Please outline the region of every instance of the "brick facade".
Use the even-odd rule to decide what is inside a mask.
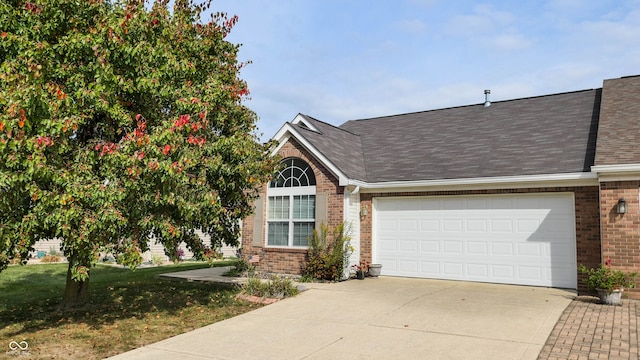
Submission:
[[[361,193],[361,206],[367,206],[370,210],[372,206],[372,199],[382,197],[417,196],[468,195],[513,194],[553,192],[574,192],[576,229],[577,263],[590,267],[597,266],[600,262],[600,223],[598,193],[598,186],[590,187],[572,187],[538,188],[455,191],[413,192],[381,193]],[[371,214],[361,219],[361,259],[372,262],[372,218]],[[579,274],[578,291],[583,293],[587,290],[582,281],[582,277]]]
[[[243,221],[242,242],[242,251],[244,259],[257,254],[261,260],[256,264],[258,269],[271,272],[294,274],[299,274],[306,259],[307,250],[296,248],[275,248],[266,246],[266,231],[259,247],[253,244],[254,222],[254,216],[249,216]],[[330,227],[336,226],[344,221],[344,188],[339,186],[338,180],[314,157],[308,152],[294,139],[289,139],[278,152],[283,159],[293,157],[299,158],[307,162],[313,170],[316,180],[316,194],[327,193],[327,222]],[[262,227],[266,230],[266,206],[263,206]],[[266,185],[261,192],[266,200]]]
[[[602,261],[611,260],[611,267],[626,271],[638,271],[640,267],[640,218],[639,195],[640,181],[614,181],[600,183],[600,191],[601,223],[602,229]],[[625,199],[628,209],[626,214],[617,214],[617,203],[621,197]],[[635,288],[624,291],[632,298],[640,299],[640,289]]]
[[[640,267],[640,209],[639,198],[640,181],[622,181],[618,182],[603,182],[598,186],[479,190],[374,193],[360,193],[360,207],[370,209],[369,214],[360,218],[360,252],[361,260],[372,261],[372,199],[380,197],[476,195],[569,192],[574,193],[575,209],[575,227],[577,263],[590,267],[596,267],[604,260],[611,259],[614,267],[622,270],[637,271]],[[258,244],[254,244],[254,216],[250,216],[243,221],[242,242],[243,246],[242,251],[245,259],[258,254],[260,260],[257,264],[258,269],[271,272],[299,274],[306,259],[307,250],[298,248],[278,248],[266,246],[266,231]],[[339,186],[337,179],[314,157],[292,138],[280,149],[279,154],[282,158],[297,157],[307,162],[313,170],[316,178],[316,194],[327,194],[327,221],[329,226],[336,226],[344,221],[344,188]],[[619,198],[625,198],[628,205],[628,212],[624,215],[617,214],[615,210]],[[578,293],[586,293],[583,274],[578,274]],[[626,293],[632,298],[640,299],[640,290],[630,290]],[[266,229],[266,206],[262,206],[262,228]],[[263,199],[266,199],[266,186],[262,190]]]

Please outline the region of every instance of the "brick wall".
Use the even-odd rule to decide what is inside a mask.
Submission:
[[[620,181],[618,182],[601,182],[600,188],[601,223],[602,231],[602,261],[611,260],[611,267],[626,271],[640,271],[640,220],[639,195],[640,181]],[[617,214],[617,203],[621,198],[625,199],[628,207],[627,214]],[[628,289],[624,292],[631,298],[640,299],[640,289]]]
[[[574,192],[575,209],[577,256],[577,263],[590,267],[600,264],[600,225],[598,187],[567,187],[545,188],[508,189],[490,190],[450,191],[422,192],[373,193],[361,193],[361,206],[367,206],[372,209],[372,198],[379,197],[420,196],[457,195],[508,194],[562,192]],[[361,259],[372,262],[372,214],[370,210],[369,215],[361,219]],[[579,275],[578,292],[585,292],[586,288]]]
[[[245,258],[254,255],[260,255],[260,261],[257,265],[258,269],[265,271],[293,274],[300,274],[301,268],[306,260],[306,249],[271,248],[266,246],[266,231],[260,246],[253,246],[254,216],[249,216],[243,221],[242,242],[242,251]],[[344,216],[344,188],[339,186],[338,181],[327,169],[294,139],[289,139],[287,143],[280,149],[279,154],[282,158],[297,157],[307,162],[313,170],[316,178],[316,193],[324,193],[328,194],[327,205],[328,214],[327,221],[329,226],[333,227],[343,222]],[[263,229],[266,229],[266,205],[263,209]],[[261,192],[266,200],[266,185]]]

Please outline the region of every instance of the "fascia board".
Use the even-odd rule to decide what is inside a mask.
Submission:
[[[591,171],[596,174],[597,174],[600,182],[613,181],[627,181],[640,180],[640,164],[617,164],[615,165],[606,165],[592,166]]]
[[[393,182],[388,182],[370,183],[354,180],[349,181],[349,185],[360,186],[362,193],[381,192],[438,191],[455,190],[470,190],[514,188],[547,187],[584,186],[598,186],[598,175],[591,173],[581,172],[579,173],[545,174],[537,175],[496,177],[457,179]]]
[[[611,174],[616,173],[622,174],[623,173],[640,173],[640,164],[619,164],[615,165],[600,165],[591,167],[591,171],[595,173],[607,173]]]
[[[275,156],[278,152],[291,137],[294,137],[298,142],[327,168],[338,180],[340,186],[346,186],[348,183],[348,177],[343,173],[328,159],[310,143],[289,123],[285,123],[272,139],[278,142],[278,144],[271,152],[271,156]]]
[[[311,123],[305,119],[305,118],[302,114],[298,114],[291,123],[294,124],[302,123],[308,128],[313,131],[320,133],[320,131]]]

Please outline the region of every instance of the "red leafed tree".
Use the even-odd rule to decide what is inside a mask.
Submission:
[[[70,307],[86,302],[90,269],[101,251],[113,252],[123,264],[136,267],[151,238],[164,244],[168,256],[176,258],[179,244],[184,241],[197,257],[206,258],[211,251],[195,233],[196,228],[211,236],[214,245],[238,243],[239,221],[252,211],[251,204],[259,188],[275,169],[276,161],[268,156],[269,144],[260,144],[256,134],[256,115],[242,104],[249,92],[246,83],[239,78],[238,46],[224,39],[238,18],[216,13],[207,22],[200,19],[209,4],[198,5],[186,0],[176,0],[172,8],[168,0],[147,3],[143,0],[116,1],[98,0],[4,0],[0,4],[0,271],[14,258],[26,259],[36,241],[57,238],[62,239],[62,250],[70,263],[63,304]]]

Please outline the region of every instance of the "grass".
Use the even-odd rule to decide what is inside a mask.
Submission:
[[[135,271],[104,265],[91,269],[89,304],[80,310],[68,311],[58,310],[65,283],[67,264],[46,264],[22,266],[11,266],[0,274],[0,350],[0,359],[15,359],[16,356],[8,353],[10,341],[28,341],[30,359],[73,358],[102,359],[256,309],[259,305],[235,300],[239,289],[223,285],[160,279],[158,274],[208,267],[202,263],[185,263],[174,265],[139,269]],[[234,262],[218,262],[215,266],[229,266]]]

